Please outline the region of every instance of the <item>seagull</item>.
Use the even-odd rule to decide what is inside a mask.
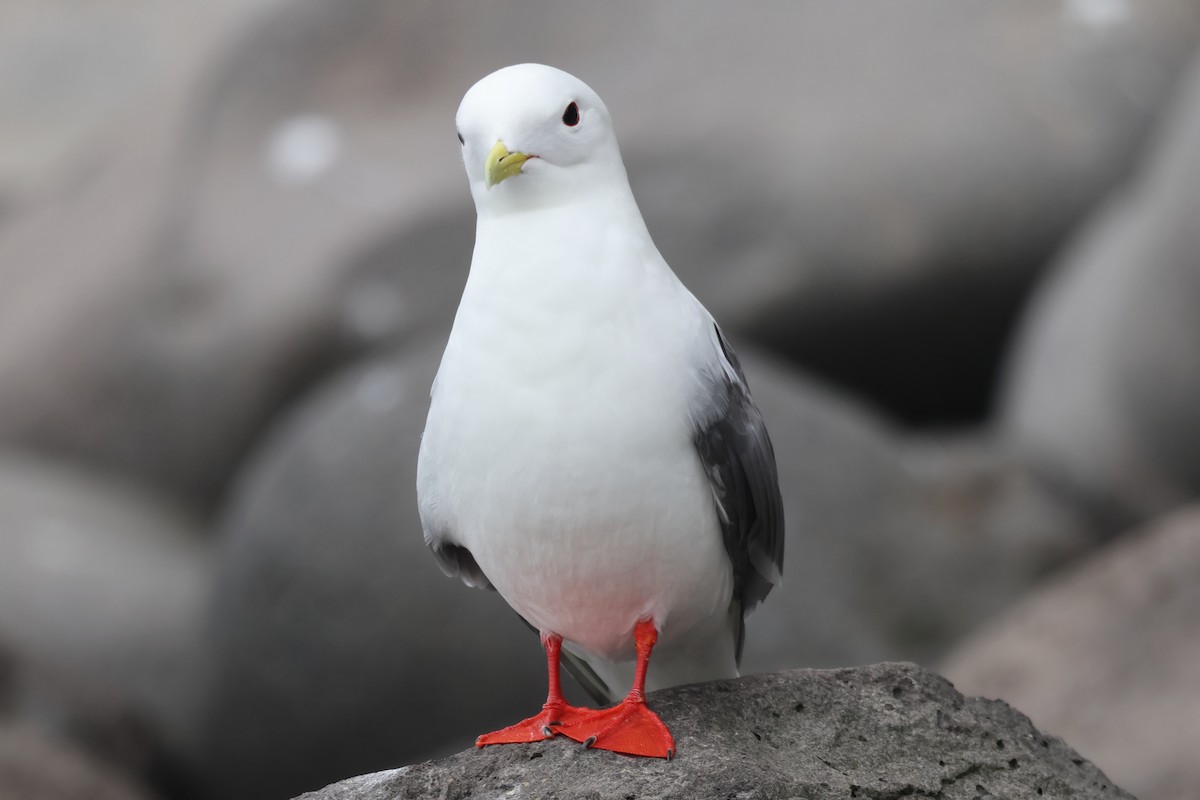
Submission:
[[[645,703],[646,690],[737,676],[746,616],[780,581],[784,544],[783,512],[773,448],[734,351],[710,314],[679,280],[654,245],[630,188],[608,109],[595,92],[576,77],[547,65],[524,64],[502,68],[478,81],[463,98],[455,120],[477,216],[475,248],[464,291],[435,381],[418,460],[418,503],[425,539],[443,570],[473,587],[495,589],[540,636],[547,656],[549,691],[539,714],[477,739],[477,746],[536,741],[561,734],[591,747],[636,756],[673,758],[676,746],[668,728]],[[614,702],[625,685],[632,688],[616,706],[602,710],[572,706],[562,698],[559,663],[563,660],[595,700]]]

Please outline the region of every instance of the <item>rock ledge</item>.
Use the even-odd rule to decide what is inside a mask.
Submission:
[[[883,663],[865,667],[831,670],[796,670],[671,689],[651,695],[651,703],[673,730],[680,751],[675,761],[642,760],[586,749],[563,737],[536,744],[471,749],[445,759],[349,779],[302,796],[301,800],[397,800],[404,798],[622,798],[632,800],[655,798],[865,798],[887,800],[910,797],[961,798],[1132,798],[1059,739],[1039,732],[1025,716],[1001,701],[962,697],[946,679],[908,663]]]

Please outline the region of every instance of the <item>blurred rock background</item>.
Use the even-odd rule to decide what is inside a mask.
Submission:
[[[765,3],[736,9],[671,1],[619,6],[545,0],[514,6],[374,0],[9,0],[0,6],[0,798],[282,799],[345,776],[463,749],[479,731],[524,714],[544,691],[543,661],[534,639],[498,598],[444,579],[421,542],[412,481],[428,391],[469,263],[474,224],[452,124],[459,98],[474,80],[505,64],[541,60],[580,75],[612,109],[635,190],[661,251],[734,339],[775,440],[789,523],[786,582],[750,620],[745,671],[911,659],[944,669],[964,692],[1005,697],[1145,800],[1192,797],[1200,783],[1200,698],[1194,676],[1200,536],[1194,504],[1200,484],[1200,1],[1184,0],[859,4]]]

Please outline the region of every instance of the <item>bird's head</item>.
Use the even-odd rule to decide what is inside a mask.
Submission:
[[[608,111],[596,93],[580,80],[561,70],[538,64],[523,64],[503,68],[481,79],[464,96],[455,119],[472,194],[480,214],[559,204],[610,190],[629,187]]]

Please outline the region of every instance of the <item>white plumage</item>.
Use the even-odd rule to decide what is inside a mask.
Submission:
[[[712,318],[670,270],[653,243],[631,193],[606,107],[586,85],[564,72],[539,65],[519,65],[481,79],[465,96],[456,118],[479,222],[470,273],[433,389],[418,467],[419,505],[427,539],[446,567],[473,585],[492,585],[517,612],[545,635],[558,634],[615,694],[632,679],[633,629],[640,620],[651,620],[660,635],[647,680],[649,688],[736,675],[743,613],[777,580],[782,551],[782,519],[769,440]],[[753,430],[740,431],[766,450],[765,487],[753,486],[773,508],[752,509],[768,526],[757,535],[745,520],[750,489],[728,486],[727,460],[709,464],[701,438],[721,423],[738,430],[744,416]],[[511,154],[530,157],[512,169]]]

